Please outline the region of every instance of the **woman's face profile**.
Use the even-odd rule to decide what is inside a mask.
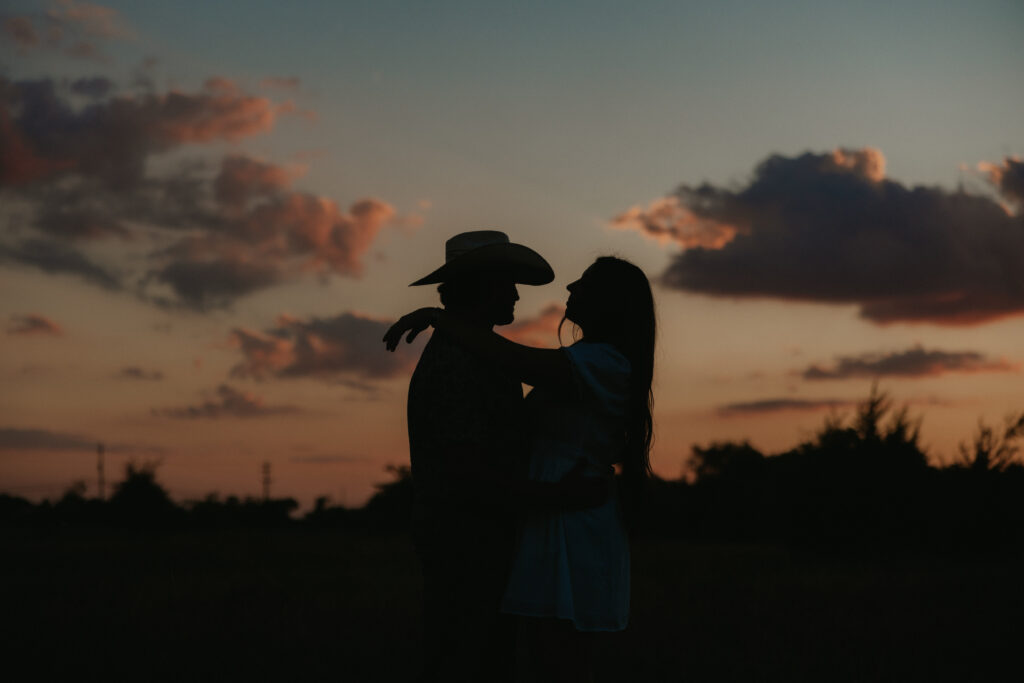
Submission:
[[[594,293],[594,277],[591,266],[575,281],[566,286],[570,294],[566,303],[565,317],[580,327],[585,329],[587,322],[594,319],[592,313],[596,305]]]

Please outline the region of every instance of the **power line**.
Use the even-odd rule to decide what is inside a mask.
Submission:
[[[271,470],[271,462],[264,462],[262,465],[262,473],[263,495],[264,502],[270,500]]]
[[[104,446],[102,442],[97,444],[97,463],[98,485],[98,496],[100,500],[105,500],[105,482],[104,459]]]

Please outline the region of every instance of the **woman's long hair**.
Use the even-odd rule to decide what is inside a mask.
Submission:
[[[631,367],[629,400],[626,419],[625,449],[621,459],[624,511],[630,526],[636,526],[637,505],[643,498],[644,485],[651,474],[650,452],[654,436],[652,412],[653,404],[652,388],[656,334],[656,315],[650,283],[642,270],[630,262],[612,255],[598,258],[586,273],[594,287],[594,295],[601,301],[599,320],[588,321],[587,337],[613,344],[629,361]]]

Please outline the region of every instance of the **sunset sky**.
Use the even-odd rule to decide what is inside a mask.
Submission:
[[[221,494],[259,495],[262,462],[272,463],[273,495],[360,505],[387,476],[384,466],[406,463],[405,388],[422,342],[388,355],[379,341],[390,320],[436,300],[435,289],[406,286],[442,263],[445,238],[468,229],[499,229],[544,254],[556,272],[554,284],[521,288],[512,337],[551,347],[568,285],[598,254],[618,254],[641,265],[655,284],[660,327],[656,374],[656,473],[676,478],[693,443],[743,439],[774,453],[809,437],[831,411],[847,414],[874,382],[923,418],[922,438],[934,463],[951,461],[980,418],[995,423],[1024,404],[1024,3],[1014,0],[843,2],[240,2],[10,2],[0,16],[0,489],[34,499],[57,496],[77,479],[96,492],[95,444],[105,442],[111,482],[127,461],[159,461],[158,478],[178,501]]]

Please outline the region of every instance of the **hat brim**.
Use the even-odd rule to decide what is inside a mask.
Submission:
[[[523,245],[512,243],[501,243],[483,246],[458,256],[426,276],[408,285],[417,286],[447,282],[466,275],[492,271],[500,271],[509,274],[515,283],[530,285],[542,285],[552,282],[554,278],[553,270],[546,260],[535,251]]]

